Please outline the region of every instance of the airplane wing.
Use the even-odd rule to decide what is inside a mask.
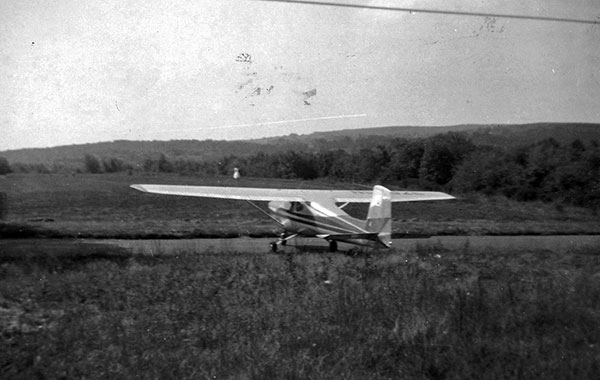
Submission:
[[[144,192],[171,195],[217,198],[256,201],[295,201],[299,202],[306,201],[306,197],[302,197],[302,192],[308,190],[300,190],[292,192],[292,190],[284,189],[256,188],[234,187],[202,186],[163,185],[144,184],[130,185],[133,188]]]
[[[235,187],[195,186],[169,185],[136,184],[130,186],[137,190],[150,193],[173,195],[216,198],[256,201],[288,201],[295,202],[318,201],[324,199],[340,203],[370,203],[373,195],[372,190],[322,190],[257,188]],[[454,199],[453,196],[440,192],[414,191],[392,191],[391,196],[391,202],[398,202],[442,200]]]

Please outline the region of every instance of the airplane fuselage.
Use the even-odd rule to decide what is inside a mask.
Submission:
[[[365,221],[352,217],[335,205],[328,204],[326,207],[316,202],[287,202],[271,201],[268,205],[271,214],[276,221],[280,223],[286,232],[290,234],[295,234],[305,237],[320,237],[331,236],[332,240],[347,242],[348,243],[373,247],[378,245],[377,242],[366,239],[352,238],[349,236],[368,234],[368,230],[365,227]],[[349,237],[347,238],[332,238],[341,235]]]

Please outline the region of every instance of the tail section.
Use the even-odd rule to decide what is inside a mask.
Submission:
[[[373,193],[366,221],[366,229],[372,233],[377,233],[378,239],[380,243],[387,247],[391,247],[391,191],[382,186],[374,186]]]

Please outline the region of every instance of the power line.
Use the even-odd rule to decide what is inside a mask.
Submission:
[[[589,24],[597,25],[600,24],[600,20],[587,20],[559,17],[537,16],[510,14],[475,12],[440,10],[425,9],[402,7],[393,7],[343,3],[338,3],[319,1],[291,0],[259,0],[257,1],[286,3],[307,5],[328,6],[351,8],[394,11],[402,12],[436,14],[484,17],[489,17],[544,21]]]

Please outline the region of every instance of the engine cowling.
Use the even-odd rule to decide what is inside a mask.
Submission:
[[[269,209],[274,212],[281,209],[286,210],[290,210],[292,206],[292,203],[288,201],[270,201],[268,204]]]

